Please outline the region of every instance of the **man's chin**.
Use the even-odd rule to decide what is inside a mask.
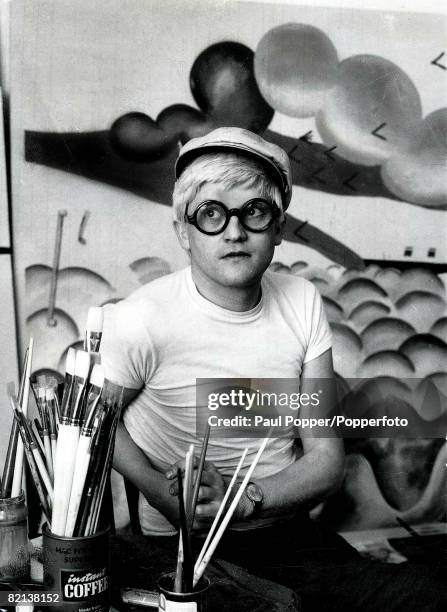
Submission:
[[[226,274],[221,277],[221,284],[228,287],[239,288],[249,288],[260,283],[263,273],[263,272],[256,271],[250,270],[233,270],[231,274]]]

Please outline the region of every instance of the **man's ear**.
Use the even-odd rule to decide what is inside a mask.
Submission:
[[[280,245],[282,241],[285,224],[285,219],[283,216],[283,220],[278,221],[276,228],[275,239],[275,246],[279,246]]]
[[[173,222],[175,231],[177,235],[180,244],[183,249],[189,252],[190,250],[189,237],[187,223],[175,220]]]

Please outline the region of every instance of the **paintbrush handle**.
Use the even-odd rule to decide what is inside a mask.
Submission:
[[[45,451],[43,443],[40,435],[36,425],[35,421],[31,424],[31,428],[34,435],[34,438],[39,446],[40,449],[43,455],[45,455]]]
[[[57,437],[51,437],[50,440],[51,444],[51,448],[53,461],[53,483],[54,481],[54,463],[56,459],[57,447]]]
[[[49,435],[44,433],[43,437],[44,443],[44,452],[46,463],[48,473],[51,481],[54,481],[53,462],[51,446],[50,439]]]
[[[65,527],[75,465],[76,455],[79,438],[79,427],[70,425],[61,424],[59,430],[58,446],[54,471],[54,480],[53,527],[52,531],[56,535],[64,536],[65,531]]]
[[[14,417],[12,425],[4,466],[3,474],[2,497],[8,497],[11,495],[11,491],[14,473],[14,469],[16,453],[19,437],[19,431],[16,419]]]
[[[42,510],[44,514],[48,524],[51,529],[51,510],[48,504],[48,502],[40,480],[39,473],[36,465],[34,461],[34,456],[32,452],[25,446],[24,451],[26,455],[32,478],[37,491]]]
[[[11,495],[11,491],[14,473],[14,469],[17,446],[19,438],[19,433],[18,424],[15,418],[13,418],[7,452],[4,465],[2,484],[2,496],[6,498]],[[20,405],[23,400],[23,397],[27,371],[28,369],[29,350],[27,346],[22,367],[22,373],[19,386],[18,401]]]
[[[31,450],[36,463],[37,468],[40,475],[44,484],[51,501],[53,502],[54,497],[54,493],[50,478],[45,466],[38,449],[35,445]]]
[[[184,495],[184,500],[185,512],[187,520],[189,525],[190,518],[192,510],[192,490],[193,482],[194,460],[194,446],[190,445],[189,449],[186,455],[185,468],[185,473],[183,485]]]
[[[209,439],[210,433],[210,427],[209,423],[207,423],[199,461],[196,479],[192,495],[191,510],[191,514],[189,520],[189,525],[190,529],[192,529],[194,521],[199,492],[201,481],[202,474],[204,466]]]
[[[189,592],[192,590],[193,572],[193,566],[191,546],[190,536],[188,528],[184,501],[186,490],[183,489],[182,477],[180,467],[177,471],[179,507],[180,531],[182,540],[183,558],[183,580],[185,584],[185,592]]]
[[[11,493],[12,497],[15,497],[19,495],[22,489],[23,462],[24,450],[22,440],[18,439],[15,461],[13,481]],[[24,373],[23,394],[22,400],[20,404],[23,414],[27,417],[28,403],[29,399],[30,379],[33,354],[33,338],[30,337],[28,352],[28,356],[26,362],[26,369]]]
[[[183,544],[182,533],[180,529],[179,534],[179,540],[176,569],[174,585],[174,592],[181,592],[182,588],[183,576],[183,562],[184,558],[183,551]]]
[[[11,491],[11,497],[17,497],[20,493],[22,489],[22,481],[23,465],[24,449],[23,444],[20,438],[17,443],[14,471],[13,481]]]
[[[88,469],[90,458],[89,448],[92,437],[81,435],[79,439],[74,473],[67,515],[67,519],[65,529],[65,537],[72,537],[75,529],[76,522]]]
[[[41,506],[47,521],[50,525],[51,513],[41,482],[38,470],[35,461],[35,457],[27,445],[26,433],[24,429],[19,426],[19,431],[27,461],[34,484],[37,491]],[[20,418],[16,412],[16,419]]]
[[[93,501],[93,510],[88,532],[90,535],[95,533],[98,525],[98,522],[102,506],[104,493],[107,482],[111,472],[113,460],[113,454],[115,443],[115,435],[119,418],[114,418],[109,436],[107,451],[104,463],[104,467],[101,473],[98,489],[97,487],[96,497]]]
[[[98,432],[98,442],[91,451],[91,457],[86,479],[88,486],[83,496],[75,527],[75,534],[79,536],[88,535],[91,523],[94,499],[100,478],[102,461],[104,454],[104,442],[99,441],[105,439],[104,432]]]

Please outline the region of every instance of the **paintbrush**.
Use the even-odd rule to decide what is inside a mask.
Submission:
[[[192,495],[191,508],[191,512],[189,520],[189,528],[192,529],[194,521],[196,508],[197,504],[199,491],[200,487],[202,474],[204,466],[209,439],[210,433],[210,427],[209,423],[207,423],[203,442],[201,450],[197,472]]]
[[[60,410],[59,421],[68,416],[70,406],[74,381],[75,366],[76,356],[76,352],[74,348],[70,347],[68,350],[66,360],[66,367],[65,380]]]
[[[2,482],[3,484],[1,493],[2,497],[6,498],[10,496],[14,472],[15,458],[19,435],[18,424],[14,417],[12,424],[7,451],[5,459]],[[22,374],[19,387],[18,400],[20,404],[22,404],[26,375],[29,350],[27,347],[22,368]]]
[[[59,422],[60,416],[59,393],[60,384],[58,382],[54,377],[48,377],[47,379],[46,392],[46,399],[47,405],[49,409],[50,416],[55,425],[54,429],[57,437],[57,433]],[[50,393],[51,401],[48,396]],[[51,436],[51,428],[50,430],[50,438]],[[63,382],[62,384],[62,390],[63,388]]]
[[[69,416],[69,421],[71,425],[79,426],[83,418],[85,393],[87,386],[91,360],[90,359],[90,354],[84,351],[78,350],[76,352],[74,381]]]
[[[194,445],[191,444],[188,450],[186,455],[185,466],[185,474],[183,486],[184,492],[184,503],[186,516],[189,524],[190,516],[191,516],[192,502],[193,491],[192,490],[193,481],[194,463],[195,456],[194,451]]]
[[[27,433],[24,427],[22,418],[23,414],[19,411],[17,402],[14,396],[10,395],[11,404],[18,427],[30,471],[34,483],[38,494],[42,510],[49,525],[51,525],[51,513],[43,488],[33,454],[30,449]]]
[[[42,427],[42,438],[44,445],[46,463],[52,482],[54,478],[53,467],[53,461],[50,437],[48,407],[46,401],[46,396],[45,377],[39,377],[38,382],[37,393],[39,401],[38,406],[40,406],[41,423]]]
[[[50,439],[48,408],[46,402],[46,376],[33,377],[30,378],[31,387],[39,414],[41,427],[41,436],[43,443],[45,460],[49,475],[53,481],[54,476],[53,471],[53,457]]]
[[[90,353],[98,353],[99,351],[102,336],[103,324],[103,309],[100,307],[90,307],[88,313],[85,337],[84,342],[84,349]]]
[[[51,446],[51,450],[53,461],[53,465],[55,460],[57,447],[57,396],[54,388],[50,387],[46,389],[46,405],[48,410],[49,424],[49,434]]]
[[[185,508],[183,486],[181,469],[179,467],[177,471],[178,485],[179,515],[180,528],[183,553],[183,572],[184,592],[192,592],[193,568],[191,544],[186,515]]]
[[[105,458],[103,462],[103,468],[100,474],[100,478],[93,497],[90,516],[86,530],[86,535],[91,535],[96,532],[103,503],[103,499],[106,486],[108,479],[109,479],[113,460],[114,442],[116,430],[119,419],[114,418],[111,429]]]
[[[104,493],[107,481],[109,478],[112,466],[116,430],[120,417],[122,405],[123,390],[122,388],[118,401],[113,397],[107,421],[105,425],[106,429],[105,431],[107,439],[105,444],[106,448],[105,456],[100,461],[101,468],[97,486],[94,492],[89,519],[86,528],[85,535],[90,535],[96,532],[102,506]]]
[[[98,403],[104,382],[104,375],[102,367],[95,364],[91,372],[87,395],[85,416],[80,435],[77,450],[75,466],[65,529],[65,536],[71,537],[73,534],[80,505],[83,490],[90,460],[90,453],[91,441],[93,433],[93,424]]]
[[[269,438],[267,436],[263,441],[238,490],[214,537],[211,541],[199,564],[195,563],[194,572],[193,587],[195,587],[202,576],[210,560],[222,537],[225,530],[228,525],[241,498],[257,464],[268,442]]]
[[[189,525],[189,519],[191,511],[192,495],[191,491],[194,465],[194,446],[190,445],[185,457],[185,479],[183,485],[183,497],[186,517]],[[183,566],[184,558],[182,533],[180,530],[179,535],[179,542],[177,560],[177,565],[174,589],[176,592],[180,592],[182,588],[183,574]]]
[[[90,355],[83,351],[76,351],[76,355],[71,397],[70,407],[62,412],[58,438],[56,460],[54,468],[54,502],[52,522],[54,534],[64,536],[65,528],[75,466],[76,455],[80,432],[80,421],[82,410],[82,400],[87,384],[90,365]]]
[[[100,477],[101,471],[101,458],[104,453],[106,437],[104,424],[107,420],[107,413],[110,408],[105,402],[101,402],[94,420],[91,444],[89,451],[91,456],[80,507],[77,518],[74,531],[74,535],[80,536],[87,535],[88,528],[91,522],[92,505]]]
[[[17,448],[15,460],[13,480],[11,490],[11,496],[16,497],[21,494],[22,488],[23,462],[24,452],[22,440],[18,439]],[[32,368],[33,348],[34,343],[32,337],[30,337],[28,352],[28,358],[26,366],[24,387],[21,407],[25,416],[27,416],[28,408],[31,370]]]
[[[53,497],[53,490],[51,481],[43,460],[38,443],[34,438],[34,434],[14,394],[14,385],[11,383],[7,383],[7,392],[14,410],[14,414],[19,420],[19,425],[25,436],[27,443],[27,447],[31,452],[40,477],[43,482],[51,501]]]
[[[32,428],[34,433],[34,436],[36,440],[39,445],[41,452],[43,456],[45,455],[45,451],[43,443],[41,436],[41,427],[39,422],[37,418],[35,418],[31,425]]]

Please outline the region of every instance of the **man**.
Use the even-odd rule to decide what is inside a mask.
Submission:
[[[301,393],[312,395],[320,388],[319,380],[332,378],[331,338],[320,298],[312,284],[298,277],[266,272],[281,237],[285,211],[290,202],[292,182],[288,157],[282,149],[247,131],[237,128],[219,128],[206,136],[189,141],[181,150],[176,165],[176,183],[173,196],[174,226],[181,245],[190,254],[191,266],[150,283],[119,304],[106,307],[102,351],[106,377],[125,388],[126,412],[117,436],[114,466],[140,489],[140,520],[144,534],[174,535],[178,521],[175,479],[175,467],[181,463],[190,444],[201,445],[196,433],[196,378],[294,378]],[[253,572],[296,589],[309,609],[336,609],[329,595],[347,611],[361,601],[364,608],[372,603],[370,581],[354,553],[332,535],[323,534],[309,521],[308,510],[337,489],[343,476],[343,448],[337,437],[318,438],[302,435],[302,452],[298,452],[291,434],[270,439],[238,507],[232,524],[216,553]],[[211,433],[206,467],[203,473],[194,527],[198,532],[211,524],[244,447],[249,447],[245,470],[260,447],[256,438],[218,438]],[[346,585],[349,568],[357,574],[355,578],[361,595]],[[312,416],[312,407],[300,407],[300,417]],[[375,579],[383,581],[383,568],[379,569]]]

